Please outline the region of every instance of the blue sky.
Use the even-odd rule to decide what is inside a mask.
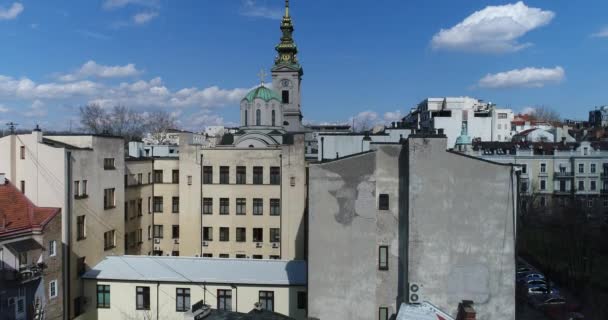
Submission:
[[[606,86],[608,46],[608,2],[599,0],[581,2],[563,1],[536,1],[370,0],[291,0],[300,60],[304,68],[302,109],[306,120],[314,122],[343,122],[355,117],[366,117],[378,122],[394,120],[426,97],[470,96],[490,101],[517,111],[539,105],[551,106],[566,117],[586,119],[588,110],[608,102]],[[238,123],[238,102],[247,91],[259,82],[257,74],[262,67],[269,71],[275,55],[274,48],[280,37],[279,22],[283,0],[98,0],[76,1],[0,0],[0,38],[3,43],[0,65],[0,122],[15,121],[28,128],[37,122],[47,129],[63,129],[78,126],[78,106],[93,102],[106,106],[121,104],[143,111],[162,108],[175,114],[186,129],[200,129],[206,125]]]

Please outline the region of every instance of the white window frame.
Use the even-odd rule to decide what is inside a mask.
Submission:
[[[56,298],[58,295],[58,293],[57,280],[53,280],[49,282],[49,296],[52,300],[52,298]],[[53,288],[55,292],[53,293]]]
[[[49,257],[55,257],[57,255],[56,248],[56,242],[55,240],[51,240],[49,243]]]
[[[546,173],[547,171],[547,164],[545,163],[540,163],[540,173]]]

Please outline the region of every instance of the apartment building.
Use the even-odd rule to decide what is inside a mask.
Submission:
[[[274,312],[300,320],[306,319],[307,301],[306,285],[307,281],[306,261],[253,260],[233,259],[213,259],[182,257],[130,256],[113,256],[105,259],[84,275],[85,281],[85,296],[88,302],[85,313],[78,319],[163,319],[172,320],[193,319],[192,310],[199,310],[201,305],[207,305],[214,309],[225,311],[249,312],[256,306],[267,311]]]
[[[147,255],[152,254],[153,248],[152,234],[153,218],[153,197],[154,193],[153,166],[154,162],[152,158],[137,158],[127,157],[125,160],[125,190],[124,219],[125,231],[124,240],[125,254],[136,255]]]
[[[308,282],[309,304],[308,316],[317,319],[392,319],[398,314],[401,303],[414,304],[430,303],[455,319],[458,312],[456,304],[463,300],[473,300],[478,313],[489,319],[515,319],[515,226],[517,190],[514,182],[517,178],[513,166],[477,159],[448,150],[446,135],[414,134],[400,144],[378,144],[372,151],[310,165],[309,226],[309,277]]]
[[[10,181],[5,179],[4,174],[0,174],[0,318],[7,320],[33,319],[37,317],[47,319],[60,319],[64,318],[63,307],[63,301],[66,296],[64,292],[62,266],[64,254],[62,250],[62,231],[61,213],[59,208],[45,208],[36,206]]]
[[[14,134],[0,138],[0,172],[5,172],[8,179],[13,182],[36,206],[61,208],[63,254],[65,275],[63,286],[68,298],[63,300],[66,317],[73,317],[82,311],[82,283],[79,275],[90,266],[95,264],[106,256],[124,253],[124,200],[125,190],[123,181],[125,173],[123,138],[94,135],[45,135],[38,129],[29,134]]]
[[[442,129],[447,137],[448,148],[453,148],[457,138],[460,134],[462,121],[468,121],[468,125],[469,135],[474,139],[480,139],[483,141],[510,141],[512,136],[511,129],[511,122],[514,118],[512,110],[504,108],[498,108],[494,104],[468,97],[446,97],[444,98],[428,98],[424,100],[405,117],[403,121],[408,127],[426,131],[430,131]]]
[[[470,150],[469,155],[496,162],[517,164],[521,166],[520,189],[523,195],[535,195],[533,205],[543,208],[548,206],[554,201],[566,201],[573,198],[580,203],[590,216],[608,213],[608,142],[597,142],[583,141],[572,143],[530,143],[524,142],[492,143],[483,142],[475,143]]]

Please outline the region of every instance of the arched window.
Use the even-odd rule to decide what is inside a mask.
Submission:
[[[261,110],[259,109],[257,110],[256,111],[256,126],[260,126],[261,124]]]
[[[272,126],[275,126],[275,121],[276,117],[275,110],[272,110],[272,116],[271,114],[272,118]]]
[[[249,111],[245,110],[244,117],[244,126],[248,126],[248,112]]]

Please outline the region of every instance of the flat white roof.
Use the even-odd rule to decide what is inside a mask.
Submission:
[[[307,285],[307,266],[306,261],[297,260],[293,261],[250,259],[232,259],[164,256],[108,256],[94,267],[83,275],[84,279],[132,281],[169,282],[220,283],[237,284],[282,285]]]

